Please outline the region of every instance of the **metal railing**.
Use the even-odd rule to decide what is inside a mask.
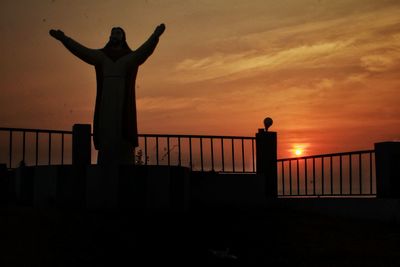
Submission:
[[[348,196],[372,196],[376,195],[376,184],[374,150],[358,151],[310,156],[294,158],[278,159],[278,195],[283,197],[288,196]]]
[[[139,134],[139,146],[136,150],[136,164],[146,164],[174,166],[183,166],[190,167],[191,170],[224,172],[243,173],[254,173],[256,169],[255,162],[255,137],[233,136],[193,135],[181,135]]]
[[[65,151],[71,151],[70,146],[66,146],[66,138],[72,139],[72,131],[38,129],[16,128],[8,128],[0,127],[0,149],[1,153],[0,158],[0,163],[6,163],[8,168],[15,168],[22,162],[37,166],[40,165],[51,165],[55,158],[59,159],[59,164],[65,164],[66,154],[65,156]],[[54,150],[55,136],[59,136],[59,155],[55,157]],[[44,159],[39,157],[44,153],[48,155]],[[43,137],[47,138],[47,142],[43,142]],[[67,153],[70,158],[72,153]],[[46,152],[42,150],[45,148]],[[5,138],[6,142],[3,142]]]
[[[277,163],[278,177],[278,195],[282,197],[321,196],[374,196],[376,192],[376,186],[374,150],[365,150],[349,152],[309,156],[303,157],[278,159]],[[184,166],[196,171],[209,171],[239,173],[256,173],[255,137],[228,136],[139,134],[139,146],[136,150],[135,160],[136,164],[149,165]],[[7,168],[16,168],[22,160],[26,165],[36,165],[72,164],[72,131],[14,128],[0,128],[0,163],[7,163]],[[95,163],[97,158],[97,152],[92,144],[92,162]]]
[[[139,146],[136,150],[135,160],[137,164],[150,165],[184,166],[189,167],[193,170],[204,171],[229,172],[238,173],[254,173],[256,168],[255,163],[255,137],[197,135],[139,134]],[[72,131],[49,130],[41,129],[11,128],[6,128],[2,127],[0,130],[0,163],[7,163],[7,168],[14,168],[19,166],[23,162],[27,165],[39,166],[37,165],[71,164],[72,160]],[[92,163],[96,162],[97,154],[92,143]]]

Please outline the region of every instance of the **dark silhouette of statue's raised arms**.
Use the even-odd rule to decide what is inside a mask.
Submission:
[[[138,67],[145,62],[148,57],[152,54],[158,42],[159,38],[163,33],[165,29],[165,24],[160,24],[155,30],[148,40],[137,49],[132,51],[127,44],[124,30],[119,27],[112,28],[111,34],[108,42],[104,48],[100,49],[90,49],[80,44],[59,30],[50,30],[50,35],[62,42],[67,49],[76,56],[85,62],[95,67],[97,86],[97,91],[93,127],[93,139],[95,147],[99,151],[98,156],[98,164],[108,164],[112,163],[123,164],[132,164],[134,161],[134,148],[138,146],[137,126],[135,92],[135,83]]]

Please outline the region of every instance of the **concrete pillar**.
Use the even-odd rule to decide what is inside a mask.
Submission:
[[[265,186],[266,194],[267,198],[273,198],[277,197],[277,148],[277,132],[270,132],[263,129],[259,129],[259,131],[256,135],[256,174],[265,176]]]
[[[0,164],[0,206],[4,205],[7,203],[9,194],[9,175],[6,164]]]
[[[19,166],[15,171],[15,174],[12,182],[14,191],[13,194],[17,203],[21,205],[28,206],[33,205],[34,195],[34,170],[36,167]]]
[[[73,137],[72,144],[73,142],[72,153],[72,165],[91,165],[91,124],[73,124]]]
[[[190,169],[178,166],[169,166],[170,180],[170,202],[171,208],[175,211],[185,211],[189,209],[191,196],[190,195]]]
[[[382,142],[380,143],[375,143],[375,152],[376,174],[376,182],[377,198],[400,198],[400,142]]]
[[[42,166],[34,167],[33,172],[33,206],[37,208],[52,208],[56,207],[57,190],[58,170],[58,166],[54,165],[52,166]]]

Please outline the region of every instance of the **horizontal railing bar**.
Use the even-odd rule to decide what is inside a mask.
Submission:
[[[365,194],[361,195],[357,194],[345,194],[339,195],[341,194],[336,194],[334,195],[279,195],[276,197],[281,198],[294,198],[292,199],[301,198],[331,198],[329,197],[336,198],[358,198],[356,197],[363,198],[376,198],[376,194]]]
[[[377,194],[373,193],[350,193],[342,194],[338,193],[332,194],[328,193],[324,194],[287,194],[279,193],[278,196],[374,196]]]
[[[138,134],[138,137],[161,137],[180,138],[214,138],[239,139],[244,139],[248,140],[255,139],[255,137],[237,136],[227,136],[207,135],[196,135],[178,134]]]
[[[241,139],[250,140],[254,139],[255,141],[255,137],[243,136],[230,136],[208,135],[199,135],[179,134],[138,134],[138,137],[160,137],[181,138],[214,138]],[[15,131],[28,132],[51,133],[68,134],[72,134],[72,131],[60,130],[41,129],[23,128],[12,128],[0,127],[0,131]],[[93,133],[90,134],[93,135]]]
[[[0,127],[0,131],[9,131],[30,132],[34,133],[38,132],[39,133],[47,133],[64,134],[72,134],[72,131],[58,130],[40,129],[21,128],[10,128]]]
[[[248,174],[257,175],[256,172],[248,171],[245,172],[239,171],[232,172],[234,171],[228,171],[208,170],[203,171],[199,170],[194,170],[191,172],[195,172],[210,173],[227,174]]]
[[[277,161],[286,161],[295,160],[300,159],[298,160],[305,159],[309,159],[325,157],[329,157],[344,156],[358,154],[364,154],[373,153],[376,151],[374,150],[362,150],[360,151],[342,152],[338,153],[326,154],[315,155],[299,157],[289,158],[278,159]]]

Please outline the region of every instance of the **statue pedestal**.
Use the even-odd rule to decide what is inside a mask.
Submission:
[[[14,182],[15,189],[17,202],[22,205],[46,208],[56,207],[67,208],[80,208],[84,205],[85,193],[86,177],[84,168],[78,168],[72,165],[55,165],[53,166],[22,167],[17,169]]]
[[[189,182],[190,172],[188,168],[179,167],[157,166],[121,166],[118,168],[110,168],[93,165],[87,168],[86,201],[86,207],[91,209],[104,208],[119,208],[126,209],[133,208],[149,210],[187,210],[189,206],[190,194],[190,186]]]
[[[18,199],[21,204],[39,207],[85,208],[90,209],[131,209],[156,210],[164,211],[169,210],[183,211],[188,209],[190,198],[190,169],[182,167],[154,166],[131,166],[107,167],[92,165],[86,167],[70,165],[57,165],[55,166],[21,167],[17,172],[16,192],[20,192]]]

